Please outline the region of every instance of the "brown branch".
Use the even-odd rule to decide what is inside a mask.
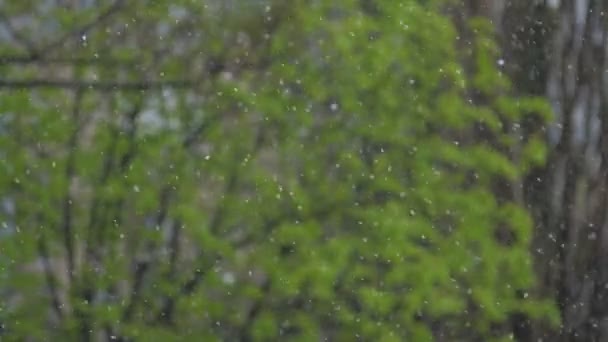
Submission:
[[[136,133],[137,135],[137,119],[140,113],[143,106],[143,102],[144,101],[140,100],[135,107],[127,117],[127,128],[126,126],[128,144],[128,148],[124,155],[121,158],[119,166],[119,170],[123,173],[127,171],[128,168],[136,154],[137,146]]]
[[[201,82],[196,80],[171,80],[161,81],[157,80],[147,81],[142,80],[129,82],[99,81],[52,80],[42,79],[12,80],[0,79],[0,88],[11,89],[31,89],[42,88],[75,89],[106,92],[111,91],[142,91],[154,89],[171,88],[191,88],[196,86]]]
[[[266,278],[260,287],[261,289],[261,295],[251,306],[247,312],[244,322],[238,330],[238,341],[251,341],[250,332],[253,325],[261,312],[263,308],[264,303],[268,296],[270,292],[271,288],[271,284],[270,279]]]
[[[28,52],[31,53],[35,50],[33,42],[31,41],[14,27],[11,22],[10,15],[8,15],[2,11],[0,11],[0,22],[3,22],[5,27],[10,35],[14,40],[27,49]]]
[[[204,269],[198,268],[195,270],[193,276],[186,282],[182,286],[177,294],[170,296],[165,296],[162,307],[156,318],[157,321],[167,325],[173,324],[173,314],[175,310],[175,306],[178,299],[182,297],[186,297],[192,294],[196,289],[206,272],[204,270],[206,267]]]
[[[40,59],[35,56],[29,55],[24,55],[13,54],[9,55],[0,55],[0,65],[5,64],[13,64],[22,65],[33,64],[41,66],[58,65],[74,65],[78,66],[99,65],[106,67],[112,67],[114,68],[124,66],[132,67],[136,65],[137,61],[134,59],[129,59],[109,57],[75,57],[73,56],[69,57],[65,56],[51,57],[43,59]]]
[[[34,51],[32,57],[36,59],[42,59],[44,54],[48,55],[53,50],[61,46],[70,39],[74,37],[80,37],[85,34],[96,26],[102,23],[121,8],[125,1],[123,0],[116,0],[115,2],[91,21],[77,28],[66,33],[55,40]]]
[[[52,270],[48,248],[45,241],[45,237],[41,233],[38,239],[38,252],[42,260],[43,267],[47,286],[51,297],[51,301],[53,309],[57,315],[60,320],[64,318],[63,317],[62,304],[58,293],[57,284],[57,280]]]
[[[135,155],[136,133],[136,121],[142,107],[142,101],[138,101],[128,113],[124,114],[127,121],[128,138],[129,145],[128,149],[120,158],[119,165],[115,165],[114,160],[117,156],[117,143],[119,139],[119,128],[112,129],[112,137],[104,155],[100,177],[97,184],[101,188],[107,183],[113,173],[118,172],[124,172],[128,167]],[[120,211],[122,207],[123,200],[122,198],[113,203],[107,203],[110,201],[105,200],[97,193],[94,197],[90,207],[89,220],[87,228],[87,243],[85,253],[87,263],[100,258],[96,251],[105,244],[104,229],[108,217],[104,214],[100,214],[100,210],[110,211],[109,207],[113,204],[115,222],[120,223]],[[138,274],[146,270],[138,268],[134,273]]]
[[[80,112],[83,93],[78,90],[75,95],[72,113],[72,119],[75,126],[69,139],[67,147],[68,153],[65,172],[66,180],[66,185],[63,203],[63,218],[62,229],[64,237],[64,245],[67,255],[67,260],[68,276],[71,282],[73,280],[74,272],[74,248],[73,233],[72,210],[72,200],[70,186],[71,186],[71,182],[75,175],[75,157],[78,141],[78,137],[80,129],[78,121],[79,121]]]
[[[93,253],[92,249],[92,245],[90,242],[92,239],[92,233],[100,223],[100,219],[99,219],[101,207],[105,207],[103,200],[99,194],[99,189],[105,185],[113,171],[114,165],[113,161],[116,151],[119,133],[117,129],[113,129],[110,142],[104,153],[105,158],[104,158],[98,183],[98,187],[99,187],[92,200],[89,211],[89,221],[87,227],[88,241],[85,254],[87,257],[91,258]]]
[[[134,275],[130,293],[132,294],[128,304],[123,313],[122,317],[123,321],[129,321],[131,318],[135,307],[139,301],[144,278],[152,262],[152,257],[136,262],[135,269],[135,273]],[[158,226],[162,225],[165,219],[169,209],[169,205],[171,194],[171,186],[165,186],[161,191],[159,201],[159,210],[155,221]],[[154,243],[150,242],[147,246],[148,250],[154,250]]]
[[[123,314],[123,320],[127,321],[131,318],[135,306],[140,298],[139,294],[143,283],[143,279],[149,269],[152,260],[147,259],[137,263],[131,292],[132,296]],[[170,240],[170,247],[171,252],[170,259],[170,269],[168,273],[168,278],[172,280],[175,276],[177,264],[180,230],[181,232],[181,223],[178,221],[173,224]],[[171,185],[167,184],[162,188],[160,194],[158,214],[156,220],[156,225],[161,225],[165,219],[168,211],[170,196],[175,190]],[[189,133],[188,133],[182,142],[182,147],[187,149],[196,142],[198,137],[206,131],[212,124],[215,120],[206,120]],[[163,306],[158,316],[160,321],[162,316],[165,316],[165,321],[169,321],[173,311],[174,303],[170,297],[165,297]],[[199,277],[202,277],[201,272],[196,272],[193,278],[180,290],[188,292],[194,289]],[[154,249],[154,245],[149,245],[147,249]]]
[[[178,257],[179,253],[179,240],[182,226],[180,222],[176,222],[172,229],[169,248],[171,252],[170,257],[170,269],[166,277],[172,282],[175,278]],[[175,298],[171,296],[164,296],[163,303],[161,309],[157,317],[157,321],[167,324],[172,324],[175,305]],[[187,149],[190,147],[197,141],[198,137],[204,133],[216,120],[206,120],[193,130],[187,134],[182,143],[182,148]],[[188,295],[193,291],[203,275],[202,269],[197,269],[191,279],[184,284],[180,290],[180,295]],[[213,221],[217,221],[215,218],[216,214]]]
[[[193,130],[189,133],[187,134],[182,143],[182,147],[186,149],[190,148],[197,140],[199,136],[201,136],[209,127],[216,120],[205,120],[204,122],[199,125]]]
[[[149,267],[150,263],[148,262],[141,262],[136,265],[135,269],[135,273],[132,288],[132,295],[128,304],[123,312],[122,318],[123,322],[128,322],[131,318],[134,312],[135,307],[139,300],[141,296],[141,288],[143,284],[144,277]]]
[[[166,276],[169,282],[174,282],[177,275],[177,266],[180,250],[180,238],[182,227],[182,223],[178,221],[173,224],[170,236],[169,247],[170,252],[169,261],[169,269]],[[173,322],[173,317],[175,306],[168,296],[165,296],[160,313],[157,317],[157,320],[170,324]]]
[[[134,306],[139,299],[139,293],[143,283],[142,281],[149,267],[151,260],[140,261],[136,266],[136,272],[133,283],[132,292],[133,296],[123,314],[123,320],[129,320],[133,312]],[[168,278],[173,279],[176,273],[177,261],[179,250],[179,238],[181,230],[181,224],[179,221],[174,223],[170,240],[170,247],[171,252],[170,259],[170,269],[168,273]],[[196,142],[198,137],[206,131],[210,127],[215,120],[206,120],[194,129],[194,130],[187,134],[182,143],[182,147],[187,149]],[[161,191],[158,214],[156,222],[159,226],[164,220],[168,210],[169,198],[170,194],[174,191],[170,185],[166,185]],[[170,322],[174,308],[175,303],[172,297],[164,297],[162,308],[158,316],[158,321]],[[184,294],[188,294],[193,291],[203,274],[200,270],[197,270],[191,279],[184,285],[180,291]]]
[[[169,243],[169,269],[167,274],[167,278],[172,281],[176,278],[177,272],[177,265],[179,258],[181,245],[180,244],[181,230],[182,232],[183,224],[178,220],[173,223],[170,234]]]
[[[128,129],[129,149],[121,158],[119,171],[124,172],[130,163],[135,154],[135,139],[136,121],[143,105],[141,100],[134,105],[134,108],[125,115],[127,119],[129,127]],[[101,174],[99,179],[98,184],[101,187],[105,185],[115,168],[114,161],[116,154],[117,143],[119,139],[120,131],[118,128],[111,128],[112,135],[106,151]],[[108,207],[107,203],[100,204],[102,201],[99,196],[95,196],[91,205],[89,225],[90,229],[93,230],[99,226],[100,221],[98,218],[99,207]]]
[[[124,174],[128,169],[136,155],[137,145],[136,135],[137,131],[137,119],[143,106],[143,100],[140,98],[137,102],[134,107],[126,116],[127,126],[125,129],[127,132],[127,136],[128,146],[127,150],[120,159],[118,170],[119,174]],[[122,206],[125,198],[122,196],[113,203],[114,209],[113,219],[116,225],[120,225],[122,220],[121,216]],[[104,231],[104,226],[99,224],[97,230],[98,234],[97,238],[98,244],[103,245],[105,240]],[[105,183],[110,174],[102,175],[102,184]],[[119,130],[115,130],[115,140]],[[110,203],[107,203],[103,206],[110,207]]]
[[[170,323],[171,314],[179,298],[192,294],[196,289],[202,280],[207,268],[204,262],[204,256],[202,252],[199,252],[199,259],[202,261],[200,266],[194,270],[193,274],[189,280],[184,283],[177,294],[170,296],[166,296],[161,310],[157,316],[157,320],[166,323]],[[236,190],[239,176],[239,167],[235,166],[230,173],[224,187],[224,199],[217,206],[209,222],[209,231],[213,234],[217,234],[222,226],[228,196]],[[261,128],[257,135],[253,146],[251,150],[250,154],[255,154],[262,147],[263,139],[263,132]]]

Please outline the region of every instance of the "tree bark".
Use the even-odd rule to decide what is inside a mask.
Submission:
[[[520,92],[544,96],[551,102],[554,113],[553,121],[544,125],[550,150],[546,166],[535,170],[526,181],[526,201],[535,218],[535,236],[533,250],[542,291],[552,295],[558,302],[562,320],[561,327],[557,330],[537,325],[534,332],[521,340],[535,340],[542,338],[554,341],[608,341],[608,218],[607,211],[608,154],[607,81],[608,25],[607,2],[600,0],[577,0],[543,1],[514,0],[507,2],[495,23],[502,38],[502,49],[506,63],[505,67]]]

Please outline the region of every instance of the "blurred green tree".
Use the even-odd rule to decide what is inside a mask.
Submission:
[[[146,4],[118,0],[110,4],[92,1],[66,6],[45,6],[28,2],[1,5],[7,34],[0,47],[0,114],[0,183],[3,190],[0,217],[4,232],[0,241],[2,337],[8,340],[39,339],[84,340],[352,340],[492,340],[512,337],[514,315],[557,322],[555,308],[537,293],[528,250],[532,224],[528,213],[516,203],[522,178],[531,167],[544,162],[544,146],[538,132],[522,132],[519,123],[526,118],[546,119],[548,108],[540,99],[512,97],[508,80],[498,71],[496,50],[487,22],[473,19],[462,33],[442,11],[443,3],[432,1],[303,1],[264,3],[157,1]]]

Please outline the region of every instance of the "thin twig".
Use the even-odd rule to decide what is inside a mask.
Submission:
[[[143,281],[152,261],[151,257],[137,262],[135,266],[135,271],[130,293],[131,293],[131,297],[127,306],[123,312],[123,316],[122,317],[123,321],[129,321],[134,311],[135,306],[137,305],[141,297],[141,289],[143,285]],[[165,219],[168,212],[171,194],[171,187],[166,186],[161,191],[159,201],[159,210],[155,221],[157,226],[161,226]],[[148,250],[154,250],[155,247],[153,242],[150,242],[147,247]]]
[[[20,65],[27,64],[33,64],[41,66],[56,65],[75,65],[79,66],[96,65],[101,65],[105,67],[120,67],[125,66],[132,67],[136,65],[137,61],[133,59],[118,58],[102,56],[104,57],[90,57],[64,56],[50,57],[42,59],[35,57],[37,56],[18,54],[9,54],[7,55],[0,55],[0,65],[5,64],[16,64]]]
[[[123,82],[105,81],[86,81],[64,80],[35,79],[23,80],[18,80],[0,79],[0,88],[11,89],[57,88],[58,89],[79,89],[83,90],[108,92],[109,91],[142,91],[154,89],[171,88],[191,88],[196,86],[201,82],[196,80],[185,80],[147,81],[140,80],[140,81]]]
[[[71,282],[73,280],[74,272],[74,251],[72,213],[71,181],[74,177],[75,173],[75,157],[78,141],[78,137],[80,128],[78,123],[79,119],[82,100],[83,95],[81,91],[76,91],[72,112],[72,119],[75,126],[68,142],[68,157],[67,157],[65,173],[66,179],[66,185],[63,203],[63,224],[62,228],[64,237],[64,246],[66,250],[67,258],[68,276]]]
[[[91,21],[75,29],[68,32],[51,42],[36,50],[32,55],[34,58],[38,59],[45,58],[42,56],[48,55],[55,49],[60,47],[71,38],[75,37],[79,38],[90,30],[104,21],[121,8],[124,3],[124,0],[116,0],[115,2]]]
[[[195,269],[193,274],[190,279],[183,284],[179,292],[174,295],[165,297],[164,303],[159,314],[156,319],[167,322],[166,316],[167,312],[171,313],[178,299],[190,295],[195,291],[203,279],[207,268],[204,262],[204,255],[200,251],[198,257],[201,261],[201,265]],[[213,234],[218,234],[220,229],[223,224],[223,219],[225,214],[227,199],[237,188],[239,177],[240,175],[238,165],[230,173],[224,187],[224,200],[219,203],[214,212],[209,222],[209,231]],[[263,131],[261,128],[257,135],[253,146],[250,152],[251,155],[256,154],[262,146],[263,140]]]
[[[5,27],[10,35],[12,36],[14,40],[24,47],[29,53],[33,53],[35,49],[32,41],[31,41],[14,27],[10,19],[10,16],[0,10],[0,22],[3,22]]]
[[[63,318],[62,304],[58,293],[57,284],[57,279],[53,273],[52,268],[50,262],[50,257],[46,243],[44,235],[40,234],[38,238],[38,252],[42,260],[43,267],[47,285],[51,298],[52,307],[55,312],[60,320]]]

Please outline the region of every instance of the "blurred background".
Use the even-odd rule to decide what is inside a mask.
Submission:
[[[601,0],[290,0],[147,0],[0,0],[0,341],[608,341],[608,121],[606,117],[608,70],[608,4]]]

